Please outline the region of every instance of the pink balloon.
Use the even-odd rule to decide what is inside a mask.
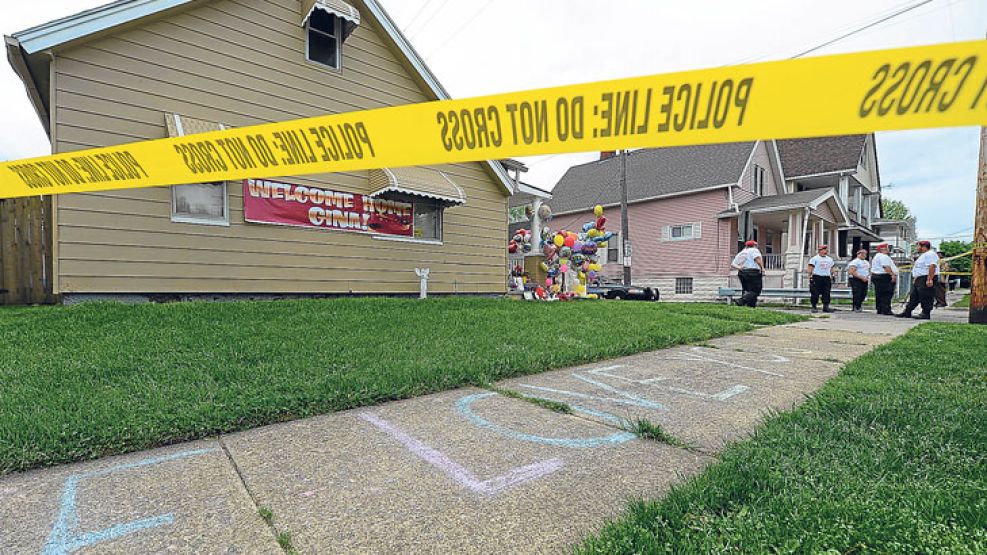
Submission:
[[[560,271],[563,273],[565,273],[569,271],[569,266],[567,265],[561,265],[560,267]]]
[[[546,287],[551,288],[552,284],[553,286],[553,282],[552,278],[547,278],[545,284],[546,282]]]

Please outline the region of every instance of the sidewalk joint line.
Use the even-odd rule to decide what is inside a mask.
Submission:
[[[260,515],[261,507],[258,500],[253,493],[248,485],[244,476],[240,469],[238,464],[227,446],[221,434],[216,438],[222,450],[229,462],[239,482],[250,501],[253,507],[253,511],[254,515]],[[271,532],[275,543],[280,547],[280,544],[278,540],[279,532],[272,522],[262,519],[267,527]]]

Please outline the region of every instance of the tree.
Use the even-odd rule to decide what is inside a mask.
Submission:
[[[885,220],[906,220],[913,217],[913,216],[910,210],[902,201],[893,199],[882,199],[882,207]]]
[[[963,241],[954,240],[952,241],[945,241],[940,244],[938,250],[942,252],[946,258],[959,255],[968,252],[972,249],[972,243]],[[953,271],[962,272],[971,272],[971,257],[968,256],[951,261],[949,264]]]

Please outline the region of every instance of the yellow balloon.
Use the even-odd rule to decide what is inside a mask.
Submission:
[[[606,248],[608,247],[608,243],[607,241],[603,241],[603,242],[598,243],[598,247],[601,248]]]
[[[565,241],[562,235],[556,235],[553,242],[557,247],[561,247],[564,245],[564,241]]]
[[[594,238],[600,235],[600,231],[595,228],[591,228],[587,233],[588,238]]]
[[[600,217],[603,215],[604,211],[603,207],[600,205],[596,205],[594,208],[594,213],[596,217]]]
[[[592,265],[591,263],[589,269],[597,272],[602,271],[602,265],[601,265],[597,263],[593,263]]]
[[[586,298],[593,299],[598,299],[600,295],[596,294],[590,294],[586,296],[588,297]]]

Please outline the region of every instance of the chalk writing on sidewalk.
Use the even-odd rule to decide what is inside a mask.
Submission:
[[[59,514],[43,551],[44,555],[67,555],[82,548],[113,540],[144,530],[174,523],[174,515],[170,513],[132,521],[96,531],[88,532],[78,532],[79,516],[77,510],[78,487],[82,480],[104,476],[133,469],[211,453],[216,449],[204,449],[180,452],[172,455],[146,459],[133,463],[125,464],[101,470],[72,475],[66,480],[62,493]]]
[[[563,467],[563,461],[556,458],[549,459],[525,466],[515,468],[503,475],[482,481],[477,478],[467,469],[436,449],[413,437],[389,422],[371,413],[361,413],[361,418],[395,439],[415,455],[424,460],[469,490],[484,495],[495,495],[522,483],[542,477],[555,472]]]
[[[497,393],[480,393],[461,398],[457,403],[457,407],[460,413],[476,425],[499,433],[514,439],[545,445],[560,446],[576,448],[592,448],[607,445],[619,444],[636,438],[634,434],[627,432],[619,432],[607,436],[586,438],[567,438],[545,437],[520,432],[494,423],[477,415],[473,410],[472,406],[475,401],[495,396]],[[599,417],[611,422],[618,426],[622,425],[621,421],[612,415],[576,406],[570,406],[575,411]]]

